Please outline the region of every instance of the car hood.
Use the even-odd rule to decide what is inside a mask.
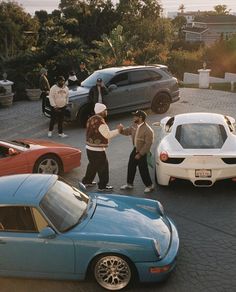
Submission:
[[[139,198],[135,199],[124,196],[118,196],[118,199],[114,198],[115,196],[111,197],[107,196],[99,196],[94,200],[95,208],[93,213],[88,220],[88,222],[83,229],[83,232],[95,234],[102,234],[112,236],[126,236],[136,238],[145,238],[157,240],[162,254],[165,253],[170,243],[171,237],[171,233],[168,220],[165,216],[161,216],[158,211],[158,206],[156,201],[146,200]]]

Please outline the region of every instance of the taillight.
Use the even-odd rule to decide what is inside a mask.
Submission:
[[[160,154],[160,160],[164,162],[165,161],[167,161],[169,157],[167,152],[166,151],[162,151]]]

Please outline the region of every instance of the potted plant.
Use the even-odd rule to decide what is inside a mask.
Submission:
[[[29,100],[38,100],[40,99],[41,91],[39,88],[39,70],[33,70],[32,72],[28,72],[25,77],[26,94],[27,94]]]

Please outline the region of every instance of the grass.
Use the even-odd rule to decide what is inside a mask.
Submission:
[[[236,93],[236,82],[234,82],[234,89],[235,90],[231,91],[231,84],[230,82],[227,82],[223,83],[211,83],[209,84],[209,88],[207,89],[219,90],[223,91],[232,92]],[[183,84],[179,87],[192,88],[199,88],[199,84]]]

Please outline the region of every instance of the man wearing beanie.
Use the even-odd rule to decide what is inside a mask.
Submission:
[[[93,186],[94,182],[93,181],[97,173],[99,178],[98,187],[98,191],[109,191],[113,189],[113,187],[107,185],[109,181],[109,168],[108,161],[106,155],[105,149],[108,147],[109,139],[118,135],[121,130],[121,125],[117,126],[117,129],[111,131],[106,123],[104,119],[107,115],[107,109],[105,105],[100,103],[96,103],[94,109],[95,115],[89,118],[87,122],[86,137],[86,150],[89,163],[88,164],[85,176],[82,180],[83,184],[88,187]]]

